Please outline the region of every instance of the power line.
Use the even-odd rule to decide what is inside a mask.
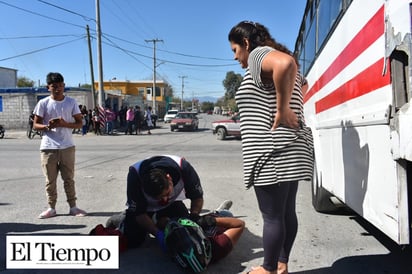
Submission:
[[[38,1],[47,5],[49,5],[58,9],[60,9],[69,13],[71,13],[75,15],[77,15],[81,17],[85,20],[87,21],[91,21],[95,22],[97,21],[93,18],[88,17],[84,15],[78,13],[71,10],[69,10],[59,6],[53,4],[45,1],[43,0],[38,0]]]
[[[232,59],[226,59],[193,55],[166,50],[158,49],[159,52],[164,52],[168,54],[176,55],[190,58],[194,58],[218,61],[232,61],[233,63],[229,64],[203,64],[184,62],[178,62],[166,59],[158,59],[158,61],[171,65],[175,65],[193,67],[206,67],[204,68],[236,66]],[[111,39],[107,38],[109,37],[144,48],[149,48],[149,47],[105,33],[104,37],[108,42],[106,45],[116,48],[135,60],[147,68],[151,69],[135,56],[140,56],[146,58],[152,58],[138,52],[129,50],[117,44]],[[4,1],[0,0],[0,4],[2,4],[17,9],[21,11],[39,16],[54,21],[84,29],[84,26],[47,16],[42,13],[39,13],[7,3]],[[94,19],[71,10],[64,8],[43,0],[37,0],[44,4],[78,16],[87,21],[95,21]],[[2,59],[3,60],[7,60],[39,52],[45,50],[63,45],[73,41],[69,41],[58,44],[14,56]],[[36,37],[18,37],[0,38],[1,39],[27,39],[34,38]],[[38,38],[55,37],[59,37],[56,35],[51,35],[38,36]],[[132,21],[130,17],[126,16],[128,20]],[[124,12],[117,4],[115,5]],[[66,35],[60,35],[63,37]],[[167,78],[164,75],[163,78]],[[81,39],[83,39],[83,35]]]
[[[70,34],[65,35],[61,34],[62,35],[47,35],[29,36],[24,36],[6,37],[0,37],[0,40],[10,40],[25,39],[29,39],[44,38],[48,38],[65,37],[77,37],[80,35]]]
[[[86,36],[83,36],[83,37],[72,40],[57,44],[47,47],[40,49],[35,50],[21,54],[14,56],[2,59],[0,59],[0,61],[4,61],[16,58],[23,56],[28,55],[39,52],[47,50],[53,48],[63,45],[65,45],[69,43],[71,43],[84,38]]]
[[[55,21],[70,25],[81,28],[84,28],[84,26],[77,25],[72,23],[68,22],[58,19],[53,18],[42,14],[40,13],[35,12],[10,4],[3,1],[0,1],[0,4],[3,4],[16,9],[27,12],[31,14],[32,14],[49,19]]]
[[[239,65],[237,63],[225,64],[201,64],[187,63],[177,62],[166,59],[157,59],[160,61],[164,63],[174,64],[179,65],[194,67],[223,67]],[[119,49],[120,49],[126,53],[132,53],[139,56],[152,59],[152,57],[142,54],[138,53],[134,51],[125,49],[117,45],[115,47]],[[115,37],[111,35],[104,34],[103,36],[115,45],[116,44],[107,37]],[[120,39],[120,40],[125,41],[127,40]],[[136,43],[130,42],[131,43],[135,44]],[[148,48],[150,47],[145,47]]]
[[[112,41],[104,34],[101,35],[110,42],[110,44],[103,42],[105,44],[113,47],[120,50],[126,54],[130,57],[137,61],[144,66],[150,69],[150,70],[152,69],[145,64],[139,60],[134,56],[133,57],[132,53],[136,55],[137,55],[151,59],[152,59],[152,57],[136,53],[132,51],[127,50],[119,46]]]
[[[70,25],[84,29],[84,26],[79,25],[71,23],[58,19],[54,18],[35,12],[13,5],[0,0],[0,4],[3,4],[14,8],[20,10],[42,17],[55,21]],[[168,60],[164,59],[158,59],[161,61],[167,63],[186,66],[195,67],[224,67],[237,65],[237,63],[227,64],[198,64],[178,62]],[[193,58],[206,59],[210,60],[233,61],[229,59],[224,59],[209,57],[205,57],[169,51],[159,49],[158,51],[165,52],[171,54]],[[38,1],[62,10],[79,16],[86,20],[91,20],[95,21],[95,20],[84,15],[78,13],[55,5],[47,2],[43,0],[38,0]],[[106,39],[108,39],[107,36],[117,39],[121,41],[136,45],[141,47],[148,48],[148,47],[137,43],[108,34],[104,34]],[[117,45],[115,47],[122,50],[124,53],[133,51],[126,50]],[[134,54],[142,56],[147,57],[147,56],[133,52]],[[111,43],[115,44],[111,40]]]

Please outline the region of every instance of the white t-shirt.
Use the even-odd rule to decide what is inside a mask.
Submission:
[[[81,113],[78,105],[75,99],[66,96],[62,101],[57,101],[48,96],[48,97],[41,99],[37,104],[34,110],[34,114],[43,118],[43,123],[48,124],[49,120],[54,118],[61,117],[67,122],[71,123],[75,121],[73,117],[75,115]],[[43,136],[41,141],[40,150],[51,149],[64,149],[75,145],[72,136],[72,128],[59,127],[48,131],[44,131]]]

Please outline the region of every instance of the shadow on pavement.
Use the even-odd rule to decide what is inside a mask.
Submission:
[[[347,273],[356,274],[408,274],[412,273],[412,264],[410,263],[412,252],[407,252],[402,254],[398,253],[392,253],[380,255],[373,255],[351,256],[340,259],[333,263],[331,267],[309,270],[294,272],[290,272],[290,274],[349,274]]]

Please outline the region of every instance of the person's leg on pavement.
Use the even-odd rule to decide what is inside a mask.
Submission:
[[[56,150],[41,150],[41,164],[42,170],[46,180],[46,184],[45,189],[49,207],[46,211],[42,212],[39,216],[39,218],[48,218],[56,216],[56,212],[55,208],[57,201],[57,185],[56,185],[58,173],[58,154]]]
[[[67,201],[70,207],[69,214],[75,216],[86,216],[86,211],[79,209],[76,205],[76,199],[77,201],[74,176],[75,172],[75,146],[60,150],[59,164],[61,176],[63,180],[64,189],[67,197]]]
[[[263,228],[263,237],[264,260],[261,268],[257,268],[250,273],[275,273],[277,270],[278,259],[286,237],[285,218],[285,212],[287,196],[289,188],[288,183],[277,183],[279,184],[259,187],[254,187],[255,191],[260,211],[261,211],[264,223]]]
[[[280,254],[278,264],[278,274],[288,274],[288,266],[289,256],[298,231],[298,221],[296,211],[296,197],[298,189],[298,181],[288,183],[289,189],[287,197],[285,213],[285,222],[286,232],[285,241]]]

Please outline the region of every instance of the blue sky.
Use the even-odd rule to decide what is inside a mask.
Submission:
[[[119,80],[151,80],[153,76],[153,43],[144,41],[156,39],[163,40],[156,43],[157,79],[164,79],[172,85],[176,96],[180,96],[184,78],[184,97],[224,96],[224,89],[222,83],[228,71],[234,71],[243,75],[243,71],[233,57],[226,35],[234,25],[243,20],[257,21],[268,27],[273,37],[293,51],[306,0],[266,0],[246,1],[210,0],[206,1],[162,0],[143,1],[139,0],[100,0],[100,12],[102,33],[103,79],[107,80],[115,78]],[[0,67],[18,69],[18,76],[24,76],[44,86],[46,74],[51,71],[60,71],[64,76],[67,87],[89,82],[91,78],[85,25],[89,25],[92,38],[92,51],[95,82],[98,80],[96,27],[96,0],[0,0]]]

